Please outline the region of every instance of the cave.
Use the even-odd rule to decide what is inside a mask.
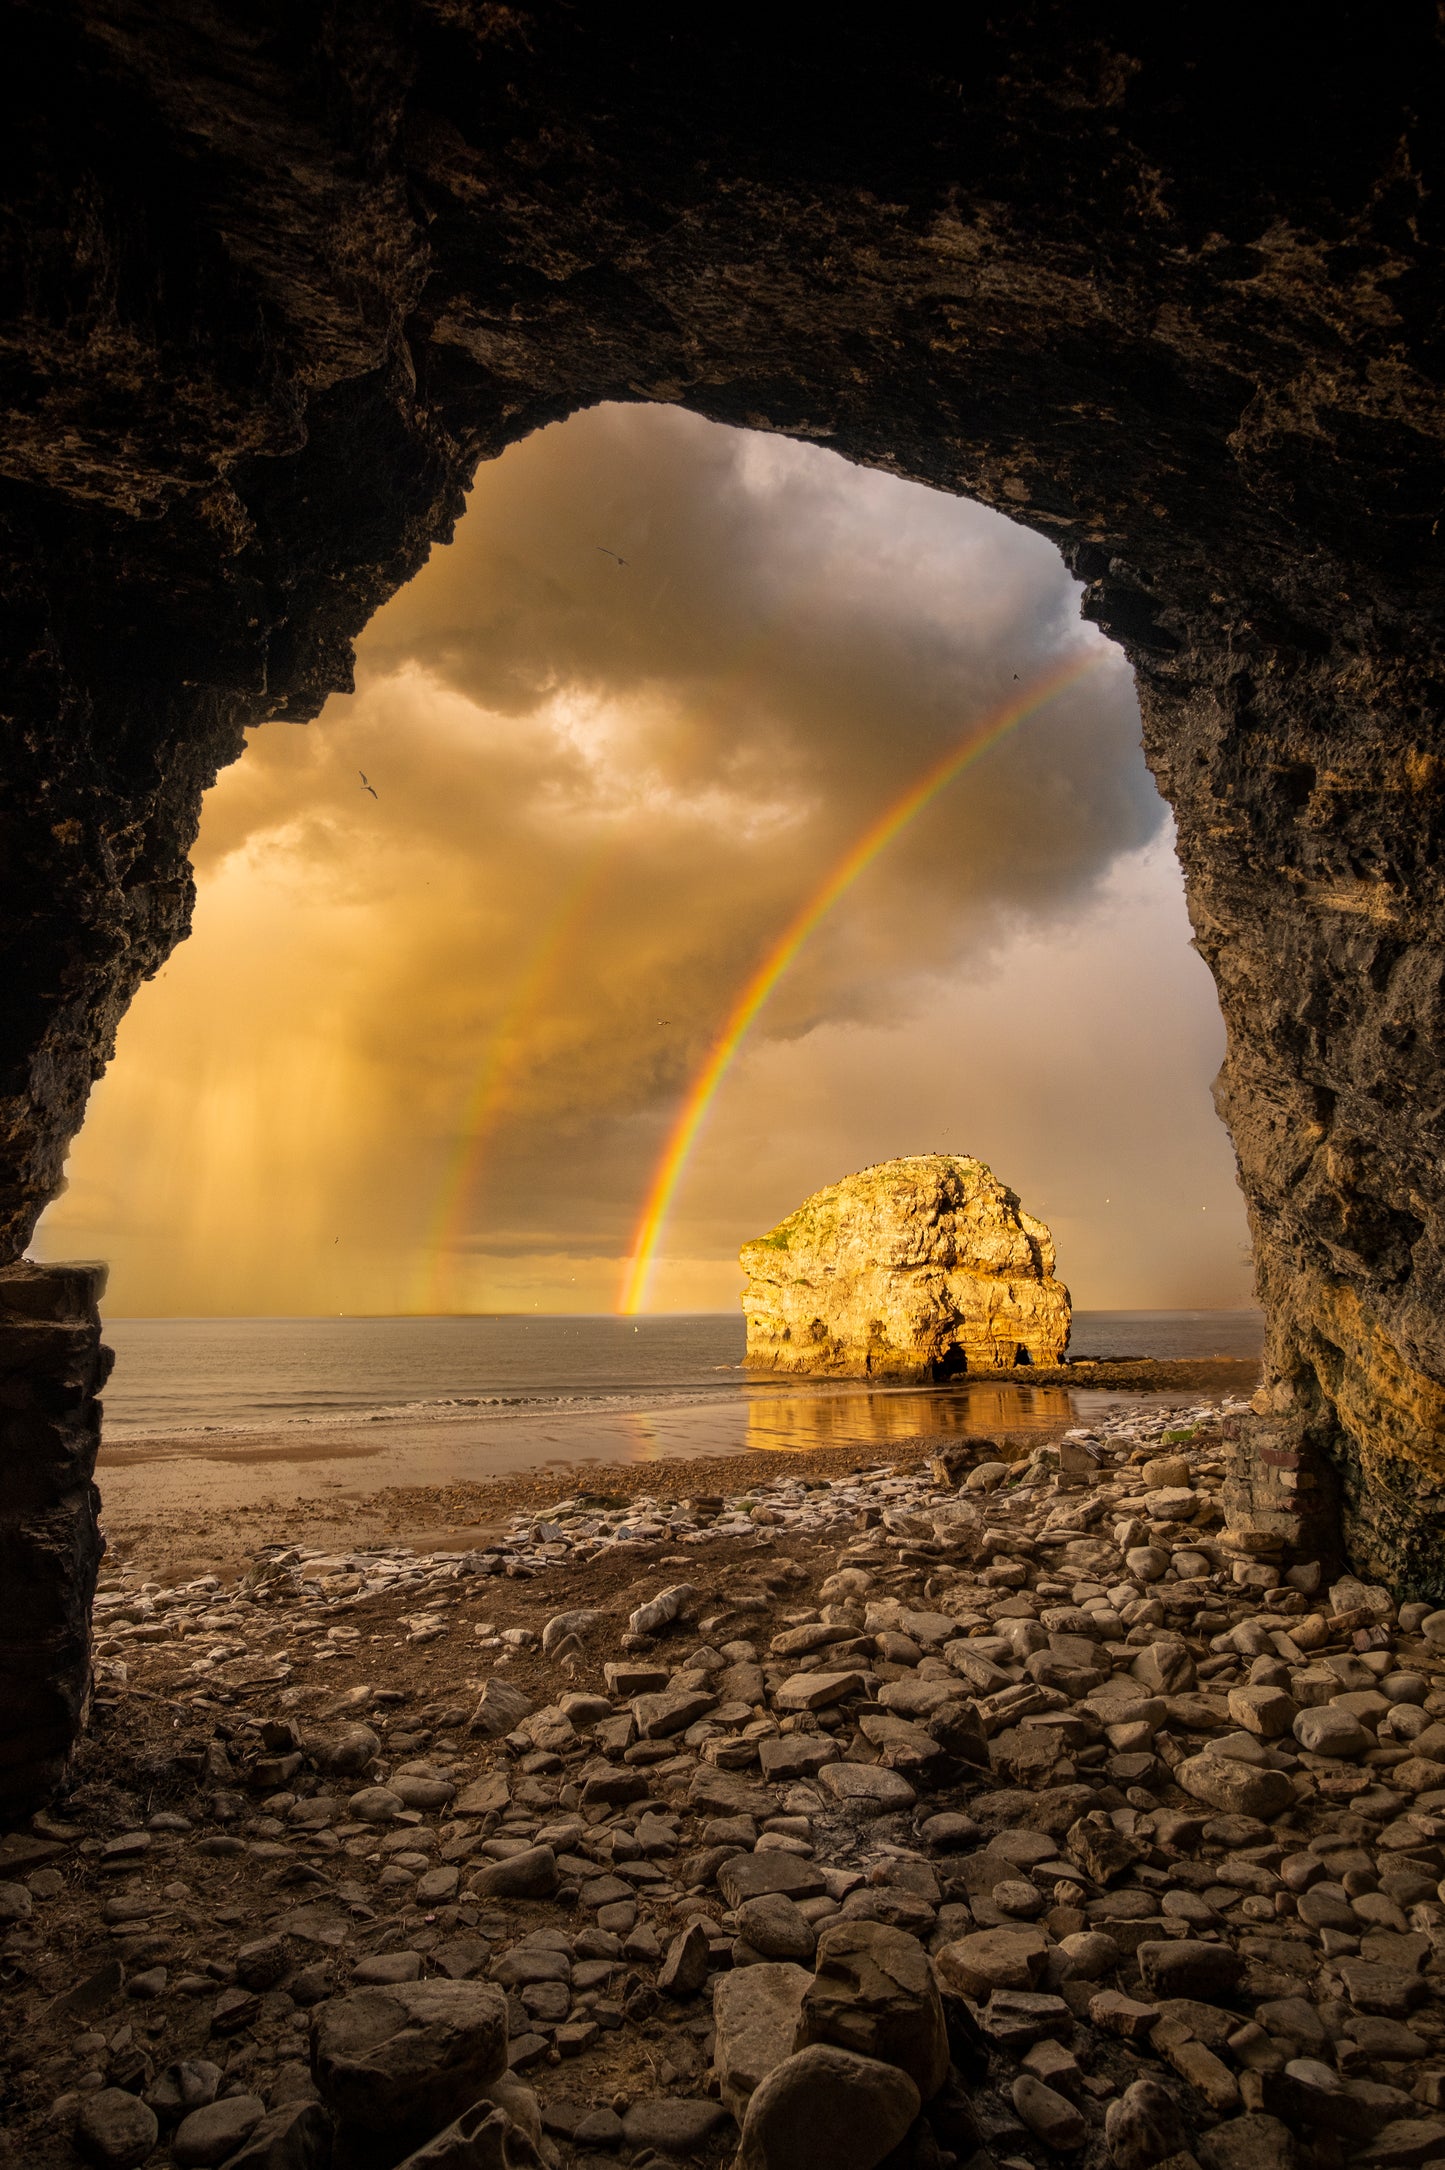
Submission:
[[[1148,762],[1174,812],[1196,943],[1215,975],[1229,1040],[1216,1098],[1235,1144],[1269,1328],[1263,1387],[1236,1440],[1230,1523],[1263,1553],[1338,1541],[1359,1572],[1403,1594],[1445,1598],[1445,1319],[1439,1107],[1445,1033],[1438,289],[1441,28],[1431,7],[1277,9],[1241,27],[1218,11],[1021,6],[908,35],[886,19],[703,18],[678,30],[598,11],[384,0],[363,10],[170,0],[22,4],[7,68],[3,828],[0,1000],[0,1423],[0,1803],[34,1800],[59,1772],[86,1699],[100,1353],[96,1270],[20,1264],[130,996],[186,934],[200,796],[259,719],[308,720],[348,678],[354,636],[451,528],[476,465],[540,425],[602,400],[673,401],[720,422],[805,436],[846,456],[994,506],[1053,539],[1137,673]]]

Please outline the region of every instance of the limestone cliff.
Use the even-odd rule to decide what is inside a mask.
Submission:
[[[766,1235],[744,1246],[739,1260],[749,1280],[744,1295],[748,1368],[811,1374],[924,1380],[1061,1360],[1070,1329],[1070,1292],[1054,1277],[1055,1251],[1048,1227],[1022,1210],[1018,1197],[975,1158],[931,1153],[883,1162],[821,1190]]]

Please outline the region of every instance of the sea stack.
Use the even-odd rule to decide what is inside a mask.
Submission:
[[[1018,1196],[973,1157],[929,1153],[879,1163],[818,1192],[770,1232],[742,1247],[748,1370],[827,1376],[926,1381],[1059,1363],[1068,1345],[1071,1311],[1070,1291],[1054,1277],[1055,1251],[1049,1228],[1022,1209]]]

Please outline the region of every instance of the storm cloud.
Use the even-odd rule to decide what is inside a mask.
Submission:
[[[45,1222],[45,1251],[89,1249],[114,1258],[113,1307],[133,1311],[278,1311],[605,1305],[672,1115],[741,985],[794,913],[881,810],[1063,658],[1095,653],[1089,673],[985,751],[868,869],[810,940],[762,1014],[679,1202],[677,1301],[729,1300],[736,1246],[822,1180],[787,1094],[826,1095],[829,1152],[846,1160],[881,1134],[890,1044],[909,1069],[899,1128],[936,1026],[955,1067],[968,1004],[1057,941],[1072,973],[1108,972],[1107,936],[1080,961],[1081,929],[1111,920],[1121,865],[1162,867],[1178,960],[1203,1036],[1182,1058],[1194,1107],[1179,1148],[1228,1173],[1228,1152],[1203,1096],[1213,996],[1186,943],[1162,806],[1143,765],[1132,682],[1122,657],[1078,617],[1078,591],[1049,543],[983,508],[846,464],[819,447],[724,429],[668,408],[610,406],[544,430],[481,471],[455,538],[376,618],[359,643],[356,688],[308,728],[266,725],[208,798],[199,844],[196,934],[135,1005],[72,1161],[72,1190]],[[783,1151],[718,1161],[765,1072]],[[1128,1069],[1116,1080],[1080,1079],[1083,1098],[1118,1092]],[[996,1020],[978,1060],[997,1074]]]

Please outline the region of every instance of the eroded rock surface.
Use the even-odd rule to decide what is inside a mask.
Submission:
[[[1438,1146],[1445,1034],[1438,509],[1445,493],[1435,262],[1441,192],[1440,18],[1424,1],[1255,25],[1246,51],[1208,12],[1021,6],[912,41],[884,14],[821,42],[808,23],[771,22],[764,61],[748,24],[707,20],[666,39],[608,12],[394,2],[336,28],[315,0],[268,15],[82,1],[20,8],[4,88],[13,200],[3,242],[10,311],[0,352],[4,850],[0,857],[0,1255],[17,1256],[48,1198],[126,1002],[187,929],[199,796],[261,717],[308,718],[350,675],[351,640],[454,521],[474,465],[541,424],[602,398],[674,401],[721,422],[779,430],[998,507],[1053,537],[1137,670],[1148,759],[1173,808],[1198,947],[1216,977],[1230,1040],[1218,1097],[1237,1147],[1270,1329],[1272,1450],[1337,1467],[1356,1561],[1400,1588],[1445,1593],[1445,1181]]]
[[[932,1154],[881,1162],[817,1193],[768,1234],[744,1246],[739,1259],[748,1280],[743,1296],[749,1369],[848,1376],[930,1379],[1028,1364],[1057,1365],[1068,1343],[1071,1310],[1068,1290],[1055,1277],[1052,1235],[982,1163],[968,1156]]]

